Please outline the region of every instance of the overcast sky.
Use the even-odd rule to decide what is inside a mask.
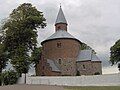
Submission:
[[[39,10],[43,12],[45,17],[47,20],[47,27],[44,29],[40,29],[38,35],[39,33],[38,41],[39,43],[55,32],[54,28],[54,24],[57,16],[60,4],[61,3],[63,11],[67,20],[68,24],[68,32],[81,41],[87,44],[93,48],[97,53],[98,57],[102,60],[103,69],[103,73],[105,74],[110,73],[117,73],[118,71],[117,66],[111,66],[110,62],[109,61],[110,52],[110,48],[119,38],[120,40],[120,0],[0,0],[0,20],[1,20],[7,17],[11,13],[13,9],[17,8],[20,4],[27,2],[29,2]]]

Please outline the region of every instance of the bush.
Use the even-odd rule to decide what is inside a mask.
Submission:
[[[80,72],[78,71],[77,70],[76,76],[80,76]]]
[[[4,85],[11,85],[16,84],[19,77],[19,74],[16,72],[12,70],[8,71],[5,71],[2,75],[2,81]]]
[[[100,75],[100,73],[99,72],[95,72],[94,75]]]

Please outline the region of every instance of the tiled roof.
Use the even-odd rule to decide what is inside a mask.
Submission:
[[[89,60],[94,61],[100,61],[96,54],[93,53],[92,50],[81,50],[78,55],[77,60],[78,61],[85,61]]]
[[[92,61],[100,61],[100,60],[97,56],[97,55],[92,53]]]

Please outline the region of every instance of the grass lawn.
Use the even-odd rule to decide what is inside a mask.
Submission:
[[[64,90],[120,90],[120,86],[78,86],[76,87],[64,87]]]

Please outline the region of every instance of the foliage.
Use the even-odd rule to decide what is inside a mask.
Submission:
[[[2,26],[0,26],[0,74],[2,71],[2,69],[4,69],[7,63],[6,63],[8,60],[7,54],[5,49],[3,41],[4,41],[4,31],[2,30]]]
[[[2,68],[3,70],[6,66],[8,59],[6,51],[5,53],[5,48],[3,44],[0,44],[0,74],[2,72]]]
[[[4,85],[9,85],[16,84],[19,77],[19,74],[16,72],[12,70],[8,71],[5,71],[2,75],[2,80]]]
[[[91,47],[84,43],[82,43],[81,48],[81,50],[92,50],[94,54],[96,54],[95,50],[91,48]]]
[[[100,73],[99,72],[95,72],[94,75],[100,75]]]
[[[2,78],[2,73],[0,73],[0,82]]]
[[[34,64],[35,68],[37,64],[38,64],[41,57],[41,55],[42,47],[38,47],[40,48],[35,48],[31,54],[31,62]]]
[[[77,70],[76,76],[80,76],[80,72],[78,71]]]
[[[120,63],[118,63],[118,68],[120,72]]]
[[[34,51],[37,45],[37,28],[44,28],[46,25],[45,21],[46,21],[44,17],[43,18],[43,13],[39,11],[29,3],[25,3],[17,7],[17,9],[14,9],[10,15],[8,20],[7,20],[3,26],[3,28],[6,32],[5,33],[5,40],[4,42],[6,50],[9,52],[9,58],[11,59],[11,63],[16,70],[17,71],[21,74],[22,73],[27,73],[29,69],[30,59],[30,51]]]
[[[3,43],[4,39],[4,33],[2,29],[1,28],[0,26],[0,78],[1,78],[1,74],[3,69],[5,68],[7,64],[8,58],[5,48]],[[1,84],[1,79],[0,80],[0,86]]]
[[[110,51],[110,60],[112,64],[112,65],[116,63],[120,62],[120,39],[117,41],[116,42],[110,49],[111,53]]]

